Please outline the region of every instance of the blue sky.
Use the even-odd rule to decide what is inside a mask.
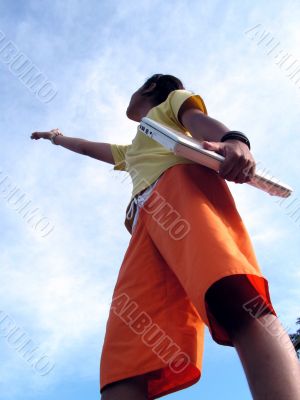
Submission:
[[[120,265],[130,237],[123,224],[125,211],[131,192],[130,182],[119,172],[112,170],[112,166],[78,154],[44,140],[34,141],[30,139],[31,132],[48,130],[58,127],[65,135],[95,141],[125,144],[131,143],[136,131],[136,123],[128,120],[125,113],[131,95],[152,73],[170,73],[182,79],[186,88],[200,94],[205,101],[209,115],[221,121],[229,128],[245,132],[251,140],[252,152],[257,162],[294,189],[292,198],[282,201],[248,185],[229,183],[239,211],[250,234],[262,271],[268,279],[273,304],[282,323],[289,332],[294,332],[296,318],[300,316],[299,270],[300,195],[298,151],[300,145],[299,122],[300,82],[297,70],[300,56],[298,43],[300,10],[298,2],[216,1],[98,0],[76,1],[17,1],[1,0],[0,5],[0,82],[1,86],[0,183],[0,217],[1,221],[0,272],[2,287],[0,295],[0,316],[26,336],[41,355],[46,355],[51,371],[43,376],[29,365],[2,332],[0,336],[0,399],[31,400],[99,398],[99,361],[111,296]],[[233,348],[217,345],[206,330],[206,338],[202,377],[196,385],[165,397],[172,399],[200,399],[247,400],[251,398],[241,365]],[[41,74],[49,90],[49,97],[42,91],[35,94],[13,70],[11,61],[22,53]],[[26,198],[39,217],[39,229],[34,229],[7,199],[8,190],[16,190]],[[1,50],[11,41],[15,53],[6,54]],[[50,231],[43,238],[41,226]],[[290,54],[289,62],[283,63],[283,56]],[[278,46],[270,53],[273,44]]]

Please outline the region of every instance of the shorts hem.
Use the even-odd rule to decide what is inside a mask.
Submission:
[[[259,297],[260,296],[264,299],[265,307],[267,307],[263,310],[270,314],[277,316],[276,312],[273,307],[269,292],[268,281],[263,274],[242,272],[231,274],[222,273],[220,277],[214,280],[214,282],[209,286],[204,295],[205,300],[206,293],[211,286],[215,283],[223,278],[237,275],[241,275],[246,276],[250,284],[254,289],[257,293]],[[208,327],[212,338],[216,343],[221,345],[235,347],[228,335],[226,331],[222,326],[218,324],[213,315],[208,316],[209,310],[208,301],[204,300],[205,306],[205,312],[208,323]],[[257,288],[248,276],[261,279],[263,283],[263,291],[257,289]]]
[[[125,379],[134,377],[136,376],[145,374],[156,370],[163,369],[165,366],[166,365],[162,366],[160,364],[159,368],[158,366],[148,367],[148,368],[144,370],[142,369],[137,372],[137,371],[128,372],[115,375],[113,377],[105,379],[105,383],[102,385],[100,385],[100,393],[102,392],[106,385]]]
[[[191,386],[195,384],[200,380],[201,376],[201,372],[200,368],[195,365],[195,363],[191,363],[195,372],[193,378],[182,383],[177,385],[175,384],[165,390],[159,391],[160,390],[149,392],[149,385],[148,388],[148,399],[151,400],[182,390]],[[160,370],[160,371],[167,368],[165,364],[158,366],[148,368],[144,370],[134,371],[130,373],[126,373],[120,374],[110,378],[105,379],[105,383],[101,386],[100,384],[100,393],[101,395],[106,386],[112,383],[129,378],[149,373]]]

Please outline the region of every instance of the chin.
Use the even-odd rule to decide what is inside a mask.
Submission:
[[[132,112],[131,112],[129,108],[127,108],[126,114],[129,119],[137,122],[141,122],[140,121],[139,117]]]

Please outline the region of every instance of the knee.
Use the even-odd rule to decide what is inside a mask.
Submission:
[[[140,399],[138,400],[147,399],[147,375],[140,375],[138,376],[132,377],[117,381],[109,384],[104,387],[101,394],[101,400],[118,400],[120,399],[129,400]]]
[[[244,306],[250,300],[256,297],[258,293],[248,281],[246,277],[242,275],[232,276],[223,278],[214,283],[208,290],[205,296],[205,300],[210,312],[221,326],[227,330],[229,337],[233,337],[234,334],[247,327],[253,321],[253,317]],[[265,309],[264,313],[268,313],[269,309]]]

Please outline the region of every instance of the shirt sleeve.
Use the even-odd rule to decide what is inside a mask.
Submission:
[[[201,96],[200,95],[190,91],[186,90],[176,90],[172,92],[171,93],[169,97],[170,106],[173,112],[175,118],[177,122],[181,125],[183,125],[182,124],[178,118],[178,114],[181,107],[189,98],[189,102],[187,103],[189,108],[199,108],[203,113],[207,115],[207,109],[205,104]]]
[[[127,151],[130,146],[131,145],[125,145],[111,144],[111,149],[115,165],[113,169],[116,170],[126,171],[126,167],[125,156]]]

